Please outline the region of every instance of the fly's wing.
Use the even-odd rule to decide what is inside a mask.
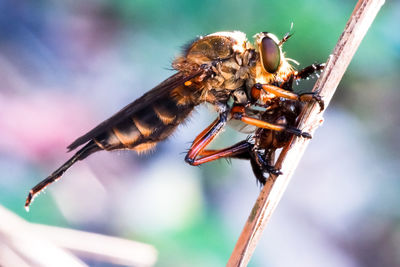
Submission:
[[[229,120],[227,124],[228,126],[241,133],[248,134],[253,134],[257,128],[256,126],[250,125],[243,122],[239,120]]]
[[[82,145],[102,134],[108,131],[117,125],[125,120],[130,119],[132,115],[145,108],[154,104],[159,100],[161,101],[163,98],[168,97],[172,90],[182,85],[186,82],[204,73],[204,69],[200,69],[192,73],[187,74],[179,72],[170,77],[135,101],[131,103],[125,107],[117,113],[105,121],[101,123],[90,131],[77,139],[71,144],[67,147],[69,151],[73,150]]]

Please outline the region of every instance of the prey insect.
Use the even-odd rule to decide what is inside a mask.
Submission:
[[[232,158],[249,160],[254,174],[259,183],[264,185],[267,179],[266,174],[272,174],[276,176],[282,174],[280,170],[275,167],[275,155],[277,150],[285,146],[294,134],[299,136],[300,130],[296,129],[297,121],[304,104],[298,101],[285,99],[277,100],[270,104],[266,110],[257,114],[257,119],[266,123],[264,124],[260,123],[258,128],[255,131],[254,135],[227,148],[216,150],[205,150],[200,153],[201,157],[197,158],[195,166],[208,162],[223,158]],[[276,126],[285,126],[290,129],[294,129],[296,131],[281,131],[274,128]],[[311,138],[310,134],[302,132],[301,136],[305,138]],[[231,110],[234,112],[238,109],[235,107]],[[239,110],[244,107],[239,106]]]
[[[71,151],[81,147],[67,162],[30,190],[24,206],[28,208],[35,196],[50,184],[57,180],[76,162],[84,159],[93,153],[103,150],[109,151],[121,149],[127,149],[142,153],[153,149],[157,143],[165,139],[172,134],[175,130],[190,114],[197,105],[206,102],[214,106],[218,114],[218,119],[198,136],[195,140],[185,159],[190,164],[196,165],[198,156],[225,125],[228,120],[238,120],[244,123],[260,127],[259,123],[264,123],[260,118],[256,119],[248,115],[246,109],[241,112],[232,113],[233,106],[229,105],[229,100],[233,98],[237,104],[255,105],[247,96],[258,93],[267,106],[271,99],[283,97],[300,101],[318,101],[323,103],[317,94],[311,93],[300,95],[288,91],[282,85],[291,83],[295,80],[302,79],[302,75],[314,70],[306,68],[303,72],[295,71],[282,51],[282,44],[288,40],[291,35],[287,34],[280,40],[271,33],[263,32],[256,35],[254,45],[247,41],[245,33],[236,32],[218,32],[199,38],[187,45],[182,56],[175,58],[172,67],[178,72],[114,115],[74,141],[67,148]],[[291,133],[308,138],[306,133],[287,125],[274,125],[273,130]]]

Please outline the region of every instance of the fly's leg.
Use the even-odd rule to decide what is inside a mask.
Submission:
[[[271,85],[269,86],[255,85],[256,89],[262,89],[273,94],[278,93],[277,97],[278,96],[293,100],[298,100],[304,102],[316,101],[320,106],[320,111],[324,110],[324,103],[320,96],[319,96],[317,92],[314,92],[298,94],[294,93],[292,88],[294,80],[299,80],[306,79],[316,72],[321,71],[325,68],[325,63],[320,63],[318,64],[313,64],[302,69],[298,71],[294,71],[288,75],[286,77],[279,87]],[[281,92],[279,89],[283,90],[285,92]]]
[[[278,176],[282,174],[282,172],[274,167],[273,165],[274,160],[275,150],[269,150],[265,152],[267,154],[263,155],[260,151],[256,150],[253,150],[249,152],[250,157],[250,162],[254,173],[257,179],[260,183],[260,184],[265,185],[267,179],[264,174],[267,173],[274,174],[272,175]]]
[[[245,159],[249,160],[252,167],[253,172],[257,180],[260,184],[265,185],[267,179],[264,173],[269,173],[278,176],[282,174],[282,172],[274,167],[275,153],[275,149],[270,149],[265,151],[265,155],[255,148],[254,145],[245,140],[245,141],[240,142],[233,146],[229,148],[218,151],[213,155],[218,156],[218,158],[228,157],[230,158]],[[217,159],[216,157],[212,160]]]
[[[313,64],[304,68],[300,70],[295,72],[294,76],[295,80],[303,79],[307,79],[308,78],[313,74],[318,71],[322,71],[325,67],[325,63],[320,63],[318,64]]]
[[[325,67],[325,63],[320,63],[318,64],[313,64],[306,67],[298,71],[294,71],[288,74],[281,85],[279,86],[282,88],[289,89],[287,90],[292,90],[293,82],[295,80],[302,80],[307,79],[312,75],[317,72],[322,71]]]
[[[324,110],[324,102],[317,92],[314,92],[298,94],[294,92],[284,89],[280,87],[269,84],[262,84],[257,83],[253,86],[257,90],[261,90],[261,89],[268,93],[270,93],[278,97],[281,97],[286,99],[304,102],[308,102],[315,101],[319,104],[321,111]]]
[[[202,156],[199,158],[195,158],[192,163],[189,164],[196,166],[205,163],[209,162],[222,158],[231,158],[250,159],[250,156],[247,157],[244,153],[249,151],[250,150],[251,150],[254,145],[250,143],[246,140],[244,140],[230,147],[224,149],[218,150],[205,150],[198,154],[198,156]]]
[[[276,176],[282,175],[282,172],[274,167],[275,150],[271,149],[267,150],[265,156],[259,151],[254,148],[254,144],[250,143],[248,140],[244,140],[230,147],[224,149],[218,150],[204,150],[197,155],[202,157],[193,160],[192,165],[199,165],[219,159],[224,158],[233,158],[249,160],[251,164],[253,172],[256,178],[260,184],[264,185],[267,179],[264,174],[266,173],[270,173]]]
[[[278,175],[282,173],[270,165],[266,162],[260,152],[254,149],[254,144],[247,141],[249,140],[244,140],[230,147],[224,149],[218,150],[205,150],[200,153],[201,157],[194,160],[192,165],[196,166],[201,164],[223,158],[233,158],[249,160],[251,164],[253,172],[256,178],[260,184],[264,185],[266,181],[266,177],[264,175],[266,172],[271,173]]]
[[[296,136],[306,138],[312,138],[310,134],[306,132],[302,132],[300,129],[293,127],[285,125],[269,123],[256,118],[250,117],[245,114],[245,108],[242,106],[235,106],[232,108],[231,115],[232,113],[232,118],[235,119],[239,120],[247,124],[257,126],[255,127],[267,129],[275,131],[280,132],[284,131],[295,135]]]
[[[201,133],[196,137],[191,147],[185,157],[185,161],[191,165],[199,165],[195,163],[197,158],[211,142],[221,131],[225,125],[227,121],[228,110],[227,110],[220,113],[219,117],[211,124]]]
[[[322,71],[325,67],[325,63],[320,63],[318,64],[313,64],[304,68],[301,70],[297,71],[294,75],[294,79],[297,80],[303,79],[307,79],[313,74],[318,71]],[[318,102],[321,112],[325,107],[324,102],[318,92],[312,92],[308,93],[304,93],[300,94],[300,101],[303,101],[308,102],[314,100]]]
[[[268,149],[265,151],[265,155],[261,154],[258,150],[254,150],[252,153],[252,157],[259,167],[259,168],[263,170],[263,172],[267,172],[277,176],[281,175],[282,173],[280,170],[275,168],[275,149]]]

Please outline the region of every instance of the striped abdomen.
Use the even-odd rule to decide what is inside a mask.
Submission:
[[[104,132],[93,138],[94,142],[102,149],[106,150],[123,149],[131,149],[140,153],[148,150],[152,148],[159,142],[170,136],[177,126],[184,121],[193,109],[195,105],[188,102],[186,97],[181,95],[171,95],[170,94],[151,102],[135,112],[131,115]]]

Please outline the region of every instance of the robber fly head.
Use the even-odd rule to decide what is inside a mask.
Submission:
[[[261,63],[264,70],[272,74],[276,72],[281,64],[282,53],[278,38],[273,34],[267,32],[263,32],[256,35],[256,43],[260,56]]]
[[[280,41],[274,34],[267,32],[262,32],[254,35],[255,41],[255,48],[258,52],[259,56],[259,68],[261,68],[261,74],[256,78],[257,82],[263,83],[280,82],[285,79],[286,75],[293,71],[291,64],[289,63],[290,59],[286,58],[284,53],[282,51],[282,47],[283,43],[289,39],[291,35],[285,35]]]

